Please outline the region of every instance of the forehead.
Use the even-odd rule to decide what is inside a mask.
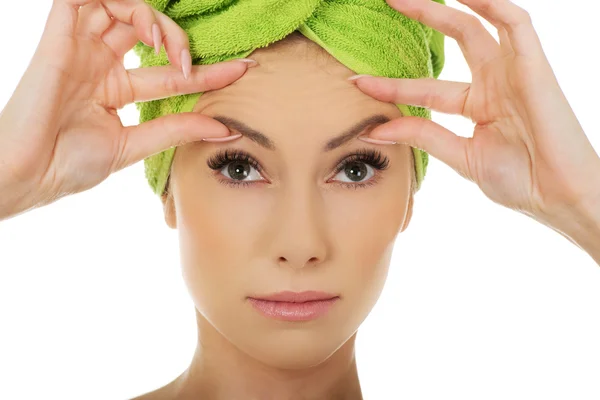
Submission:
[[[275,139],[291,131],[300,132],[304,136],[313,134],[321,138],[335,135],[368,116],[378,113],[388,115],[391,119],[400,116],[400,112],[394,104],[378,101],[363,93],[352,83],[346,79],[355,73],[338,61],[319,46],[300,34],[295,34],[266,48],[257,49],[249,57],[258,60],[259,66],[250,69],[238,80],[224,88],[204,93],[200,98],[194,110],[209,115],[224,115],[233,117],[262,132]]]

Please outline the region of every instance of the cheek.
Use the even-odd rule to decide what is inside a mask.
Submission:
[[[227,292],[231,296],[243,295],[249,289],[238,286],[240,282],[246,282],[243,276],[249,274],[249,265],[259,250],[256,246],[256,236],[264,222],[265,215],[268,215],[268,206],[264,203],[265,196],[260,196],[250,190],[238,190],[231,188],[216,188],[211,185],[203,185],[202,191],[181,201],[177,213],[181,260],[185,281],[193,293],[208,298],[223,298]]]
[[[268,208],[264,202],[265,196],[253,189],[241,188],[240,189],[225,187],[218,183],[207,182],[192,196],[187,196],[185,200],[181,201],[177,212],[178,216],[178,225],[182,242],[188,243],[186,253],[197,254],[198,259],[216,262],[239,254],[243,255],[246,248],[251,248],[252,234],[257,232],[265,212]]]
[[[380,191],[373,190],[368,195],[365,190],[364,196],[357,193],[353,195],[341,195],[334,201],[337,207],[331,207],[333,211],[331,216],[332,232],[336,232],[334,237],[339,256],[336,266],[341,272],[337,275],[340,283],[348,290],[348,295],[357,303],[353,305],[360,315],[359,309],[369,310],[377,300],[386,281],[391,256],[396,238],[406,214],[407,198],[407,191],[401,185],[387,185]]]
[[[364,193],[338,193],[330,200],[331,220],[332,227],[331,232],[335,232],[336,240],[344,251],[355,259],[357,264],[368,269],[376,264],[379,258],[394,241],[400,229],[406,213],[407,200],[407,191],[399,185],[383,185],[376,189],[361,189]]]

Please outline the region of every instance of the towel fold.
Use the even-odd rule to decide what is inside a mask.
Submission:
[[[296,30],[323,48],[341,63],[356,73],[395,78],[407,78],[438,77],[444,65],[444,34],[406,16],[387,5],[386,0],[144,0],[149,4],[175,21],[189,35],[192,64],[210,64],[249,56],[255,49],[265,47],[284,38]],[[144,102],[137,102],[136,106],[140,112],[140,123],[168,114],[192,111],[202,93],[197,93]],[[164,192],[176,147],[167,150],[144,159],[146,177],[154,193],[160,195]],[[157,56],[153,48],[139,41],[133,49],[140,58],[140,67],[167,65],[168,61],[164,46]],[[428,163],[428,153],[412,147],[415,158],[415,168],[418,191],[424,178]],[[431,111],[425,108],[408,105],[396,105],[403,114],[431,119]],[[444,0],[431,0],[443,4]]]

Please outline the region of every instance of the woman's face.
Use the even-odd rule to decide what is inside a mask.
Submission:
[[[265,135],[272,144],[264,148],[264,139],[251,140],[248,135],[226,143],[195,142],[179,147],[175,153],[170,180],[171,195],[163,197],[167,224],[179,231],[183,276],[196,307],[198,316],[244,353],[268,365],[296,369],[316,365],[324,361],[353,336],[378,299],[385,281],[395,238],[408,224],[412,212],[411,175],[414,167],[411,148],[407,146],[369,144],[352,137],[347,141],[335,141],[325,150],[324,145],[354,125],[374,115],[382,115],[392,119],[402,115],[397,107],[368,97],[345,78],[355,74],[306,38],[290,43],[285,40],[254,52],[252,56],[260,65],[247,71],[244,77],[225,88],[203,94],[194,111],[211,116],[232,118]],[[246,297],[283,291],[315,290],[338,294],[340,298],[326,315],[308,322],[291,322],[269,319],[254,309]],[[226,151],[243,156],[222,167],[218,155]],[[378,171],[369,162],[386,164],[387,168]],[[259,164],[260,171],[244,158],[246,154]],[[360,131],[364,135],[374,128],[373,123]],[[345,160],[351,160],[347,165],[335,168]],[[352,161],[352,155],[359,153],[358,160]]]

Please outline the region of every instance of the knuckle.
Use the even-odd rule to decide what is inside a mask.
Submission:
[[[481,11],[483,13],[488,14],[492,12],[493,12],[494,0],[485,0],[480,2],[482,3],[478,5],[478,7]]]
[[[202,85],[202,86],[206,88],[206,90],[212,90],[217,87],[214,83],[214,79],[211,78],[211,74],[209,73],[205,73],[201,74],[199,79]]]
[[[167,93],[178,93],[180,92],[180,88],[179,79],[180,78],[176,77],[174,73],[169,73],[165,75],[163,84],[164,88]],[[179,76],[179,74],[176,75]]]
[[[147,24],[151,24],[155,20],[155,16],[150,5],[142,1],[143,2],[137,3],[137,2],[132,6],[131,15],[131,22],[134,26],[141,25],[145,30]]]
[[[422,8],[420,8],[414,11],[414,16],[411,18],[421,23],[424,23],[424,16],[425,10]]]
[[[390,81],[391,92],[391,100],[394,100],[400,98],[400,95],[402,91],[402,80],[395,80],[391,81]]]
[[[185,146],[188,142],[189,141],[184,138],[179,138],[174,145],[174,147],[180,147]]]
[[[145,21],[149,24],[151,24],[155,22],[159,22],[153,7],[147,3],[146,3],[142,1],[138,8],[136,7],[139,11],[140,14]]]
[[[471,29],[476,30],[481,29],[485,29],[480,19],[474,16],[470,16],[467,20],[468,20],[468,25]]]
[[[518,8],[517,16],[516,18],[517,24],[531,24],[532,22],[532,18],[529,12],[519,7]]]
[[[463,25],[453,25],[450,29],[449,36],[459,41],[463,40],[465,35],[464,33],[464,29],[465,29]]]
[[[479,19],[473,16],[467,16],[459,21],[458,23],[452,26],[450,36],[454,38],[459,41],[465,41],[468,37],[480,34],[482,30],[485,30],[485,28]]]
[[[430,109],[433,108],[436,98],[436,93],[433,88],[430,87],[425,93],[423,97],[423,104],[425,107]]]
[[[172,24],[163,24],[164,33],[163,31],[163,37],[165,45],[173,48],[177,48],[181,50],[186,47],[189,47],[189,39],[186,33],[181,27],[173,28]]]
[[[131,24],[135,26],[136,26],[138,21],[139,21],[139,6],[137,6],[132,9],[130,17],[131,19]]]
[[[480,34],[482,30],[485,30],[485,28],[481,22],[477,17],[473,16],[469,16],[469,17],[465,19],[465,32],[471,34],[471,32],[474,36],[476,34]]]
[[[507,25],[511,27],[516,27],[522,25],[532,24],[532,17],[528,11],[514,4],[513,5],[513,9],[511,13],[510,13],[512,17],[508,18]]]
[[[198,78],[197,78],[202,87],[207,91],[212,90],[218,87],[218,81],[217,76],[218,78],[219,71],[214,68],[218,67],[221,68],[221,66],[210,65],[209,68],[200,69],[200,73],[197,74]]]

